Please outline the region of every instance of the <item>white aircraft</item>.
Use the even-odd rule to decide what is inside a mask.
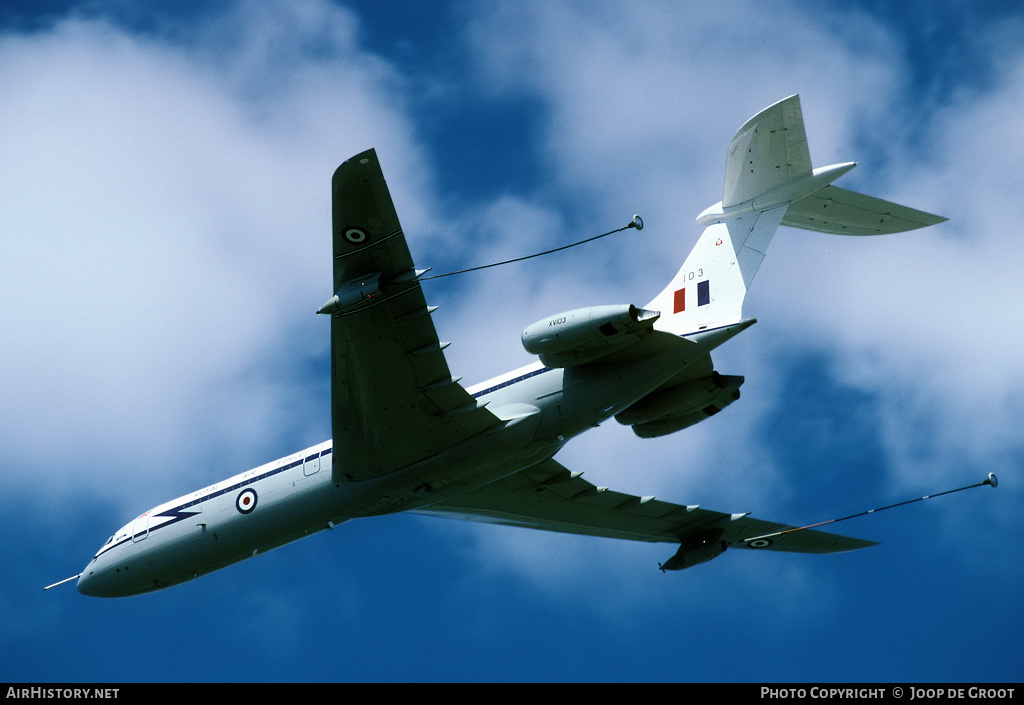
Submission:
[[[416,270],[375,152],[371,149],[344,162],[333,175],[334,296],[317,311],[331,317],[333,439],[157,506],[115,531],[75,580],[82,594],[109,597],[135,595],[181,583],[351,519],[404,511],[563,532],[676,544],[679,550],[660,568],[673,571],[708,561],[730,548],[827,554],[867,547],[874,542],[616,492],[592,485],[552,458],[568,440],[612,417],[646,438],[674,433],[711,416],[738,399],[743,378],[716,373],[709,353],[756,321],[742,316],[742,302],[778,225],[846,235],[890,234],[942,222],[943,218],[832,186],[854,163],[812,169],[797,95],[759,112],[738,130],[728,149],[723,200],[697,217],[705,230],[678,273],[648,305],[595,306],[550,316],[525,328],[521,343],[540,361],[474,386],[463,387],[450,371],[419,282],[425,270]]]

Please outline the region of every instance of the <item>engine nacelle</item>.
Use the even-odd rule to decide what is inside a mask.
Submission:
[[[547,318],[528,326],[522,333],[522,343],[527,352],[538,355],[547,367],[568,367],[592,361],[633,344],[653,330],[653,324],[660,316],[659,312],[644,310],[632,305],[615,305],[590,307],[571,311]]]
[[[617,422],[628,425],[649,423],[670,415],[680,417],[687,416],[712,405],[719,409],[738,399],[738,391],[745,379],[741,376],[726,376],[715,372],[710,376],[653,392],[632,405],[615,416]]]
[[[664,570],[680,570],[709,561],[725,552],[727,546],[725,542],[720,539],[721,531],[701,537],[682,542],[675,555],[660,567]]]
[[[653,438],[671,434],[682,430],[716,414],[727,406],[740,398],[738,383],[716,391],[708,404],[699,409],[672,413],[662,417],[646,422],[633,424],[632,429],[637,436],[643,438]]]

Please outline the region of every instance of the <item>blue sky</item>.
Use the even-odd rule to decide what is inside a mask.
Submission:
[[[5,301],[0,356],[0,524],[4,577],[0,584],[0,681],[1019,681],[1024,676],[1021,530],[1022,318],[1020,210],[1024,156],[1024,11],[1004,3],[775,2],[237,2],[137,3],[101,1],[6,3],[0,9],[0,300]],[[86,599],[69,586],[43,594],[41,586],[80,571],[109,533],[151,506],[329,437],[329,323],[311,313],[331,294],[329,179],[338,162],[370,146],[377,148],[417,264],[441,272],[546,249],[621,226],[637,211],[647,226],[564,254],[425,285],[452,369],[469,385],[531,361],[518,342],[521,328],[553,312],[594,304],[647,302],[667,283],[699,234],[693,218],[721,197],[725,150],[734,131],[755,111],[799,92],[814,165],[859,160],[840,185],[949,217],[941,226],[891,238],[844,239],[782,228],[744,305],[760,322],[715,354],[718,371],[746,376],[742,400],[711,420],[668,438],[642,441],[612,421],[568,445],[558,459],[612,489],[798,524],[819,521],[1000,475],[1000,484],[841,524],[842,532],[881,542],[873,549],[826,557],[731,553],[675,575],[656,570],[674,549],[406,516],[356,521],[168,591],[124,600]]]

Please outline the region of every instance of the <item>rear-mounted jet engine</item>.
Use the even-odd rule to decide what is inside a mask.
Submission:
[[[578,309],[547,318],[528,326],[522,333],[522,343],[527,352],[538,355],[545,366],[559,368],[585,364],[632,345],[653,331],[653,324],[660,316],[660,312],[641,309],[633,305],[610,305]]]
[[[710,417],[740,398],[739,386],[745,381],[743,376],[723,375],[715,372],[710,376],[655,391],[640,400],[615,416],[616,420],[625,425],[631,425],[636,435],[643,438],[658,437],[676,432]]]

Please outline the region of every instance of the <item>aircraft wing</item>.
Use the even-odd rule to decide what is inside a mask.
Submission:
[[[439,340],[413,262],[375,151],[369,150],[346,161],[336,171],[332,179],[333,207],[334,296],[319,312],[331,314],[332,368],[332,415],[335,481],[356,481],[386,474],[441,452],[500,422],[492,413],[481,407],[452,377]]]
[[[804,530],[748,541],[796,527],[752,518],[744,514],[730,514],[665,502],[649,497],[637,497],[594,486],[556,461],[550,460],[454,498],[412,511],[420,514],[562,532],[641,541],[680,543],[714,533],[730,547],[817,554],[847,551],[872,546],[874,542],[813,530]]]

